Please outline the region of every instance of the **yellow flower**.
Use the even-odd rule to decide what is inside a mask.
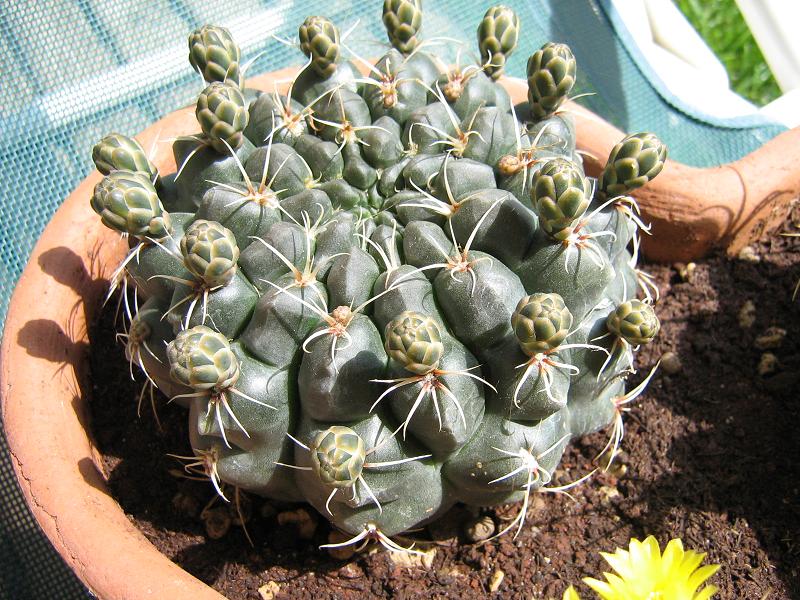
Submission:
[[[592,578],[584,578],[584,582],[601,596],[602,600],[707,600],[718,591],[716,586],[710,585],[697,592],[698,588],[719,569],[720,565],[708,565],[699,567],[706,554],[684,549],[681,540],[673,539],[667,545],[662,556],[657,540],[653,536],[649,536],[642,542],[632,538],[628,550],[619,549],[614,553],[600,553],[617,574],[604,572],[607,581],[602,581]],[[568,589],[565,598],[574,598],[578,595],[567,597]]]

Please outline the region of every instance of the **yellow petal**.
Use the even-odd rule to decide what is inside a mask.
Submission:
[[[627,579],[633,576],[634,570],[630,554],[623,550],[618,550],[615,554],[601,553],[603,557],[606,561],[622,578]]]
[[[660,566],[660,579],[667,581],[677,578],[683,578],[681,571],[681,557],[674,552],[667,548],[663,554]]]
[[[636,590],[628,582],[613,574],[605,574],[610,586],[612,590],[612,598],[615,600],[619,600],[626,599],[632,596]]]
[[[692,572],[699,567],[705,557],[705,553],[698,553],[690,550],[685,553],[681,566],[681,569],[685,571],[687,574]]]
[[[604,600],[614,600],[616,597],[613,590],[608,583],[592,578],[586,577],[588,578],[583,578],[583,582],[601,596]]]
[[[678,539],[672,539],[667,545],[664,551],[662,559],[663,569],[663,573],[665,574],[673,572],[673,569],[679,569],[681,568],[684,556],[684,552],[681,541]]]
[[[700,585],[716,573],[720,569],[720,565],[712,565],[714,564],[704,566],[692,573],[687,582],[689,587],[692,591],[696,590]]]
[[[577,592],[571,584],[565,591],[563,595],[562,600],[581,600]]]
[[[646,548],[650,557],[659,558],[661,557],[660,548],[658,542],[654,536],[651,535],[646,538],[642,544],[642,546]]]

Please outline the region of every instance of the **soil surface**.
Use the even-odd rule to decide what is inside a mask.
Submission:
[[[458,506],[417,538],[437,540],[424,560],[408,566],[399,558],[373,547],[339,560],[317,546],[327,542],[331,527],[308,506],[285,506],[248,496],[240,498],[239,511],[216,500],[210,483],[181,478],[182,463],[166,454],[191,455],[184,410],[156,397],[160,430],[146,396],[137,417],[137,402],[141,381],[131,382],[122,348],[115,339],[112,309],[92,332],[93,426],[112,492],[133,523],[169,558],[231,599],[310,598],[559,598],[569,583],[575,583],[584,598],[596,597],[580,580],[610,570],[598,553],[626,546],[630,538],[654,534],[662,545],[679,536],[687,548],[708,552],[707,561],[724,565],[712,579],[723,599],[800,599],[800,299],[790,299],[800,272],[800,240],[775,235],[733,260],[717,255],[686,268],[681,265],[644,265],[662,290],[657,309],[663,328],[655,342],[638,353],[639,374],[630,378],[631,388],[664,356],[662,368],[625,417],[625,436],[614,474],[602,473],[573,491],[574,501],[561,494],[534,494],[525,527],[516,540],[509,534],[480,546],[465,538],[464,524],[476,516],[489,517],[501,527],[516,515],[519,504],[476,512]],[[566,453],[555,480],[568,483],[586,472],[609,435],[601,431],[576,442]],[[800,210],[794,209],[793,222],[800,225]],[[252,547],[240,525],[243,516]]]

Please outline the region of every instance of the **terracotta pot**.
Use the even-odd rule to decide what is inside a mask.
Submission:
[[[94,172],[75,190],[56,213],[35,248],[11,300],[0,355],[0,388],[4,420],[13,462],[22,490],[39,524],[63,558],[92,592],[102,599],[140,599],[145,597],[198,600],[223,598],[158,552],[130,522],[106,488],[106,476],[88,426],[88,328],[107,289],[107,276],[124,255],[127,247],[120,237],[103,226],[87,203],[100,174]],[[714,171],[716,180],[705,172],[671,163],[650,189],[639,196],[647,216],[656,221],[658,231],[650,248],[658,259],[678,259],[688,252],[705,251],[718,241],[746,239],[752,223],[769,223],[762,217],[768,185],[748,187],[746,175],[754,171],[764,180],[757,155]],[[788,157],[800,147],[786,148],[799,134],[795,130],[768,144],[762,152],[780,169],[772,194],[774,205],[782,210],[787,196],[797,195],[800,176]],[[623,134],[594,118],[578,118],[580,146],[603,158]],[[145,148],[160,140],[198,130],[192,108],[177,111],[145,131],[138,138]],[[165,173],[175,170],[169,144],[158,144],[154,162]],[[289,77],[287,70],[253,80],[254,87],[271,90],[275,81]],[[725,201],[710,193],[715,189],[731,193],[734,202],[729,209],[719,208]],[[519,81],[505,82],[516,99],[524,99],[525,89]],[[686,181],[706,183],[694,197],[688,195]],[[709,201],[698,210],[696,202]],[[759,209],[749,215],[752,205]]]

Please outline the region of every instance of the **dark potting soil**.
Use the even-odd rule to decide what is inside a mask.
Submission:
[[[181,464],[166,454],[191,455],[184,410],[156,397],[160,430],[146,397],[137,417],[137,402],[142,376],[132,383],[122,348],[115,340],[112,310],[107,310],[90,337],[93,392],[91,407],[93,432],[104,459],[109,488],[130,519],[159,550],[189,572],[232,599],[411,597],[450,598],[559,598],[568,584],[575,583],[584,598],[595,597],[580,581],[609,569],[598,553],[626,546],[630,538],[654,534],[662,544],[676,536],[689,548],[708,553],[706,561],[724,565],[713,578],[722,599],[800,598],[800,298],[793,303],[791,294],[800,274],[800,243],[777,234],[734,259],[716,255],[691,267],[644,265],[662,290],[657,309],[663,328],[656,341],[637,354],[639,373],[629,381],[633,387],[667,351],[673,353],[625,418],[625,436],[614,474],[601,473],[572,492],[574,500],[558,494],[534,494],[523,530],[515,540],[511,533],[480,546],[465,540],[464,523],[477,515],[490,517],[501,527],[517,514],[519,504],[471,513],[460,505],[416,538],[437,540],[425,560],[406,567],[388,552],[371,547],[343,560],[317,548],[328,541],[331,526],[308,506],[282,506],[250,495],[239,503],[253,547],[249,544],[236,510],[217,500],[204,513],[203,508],[215,497],[210,483],[180,478]],[[601,431],[571,444],[555,477],[558,482],[569,482],[584,474],[609,435]],[[800,210],[794,210],[794,223],[800,223]]]

